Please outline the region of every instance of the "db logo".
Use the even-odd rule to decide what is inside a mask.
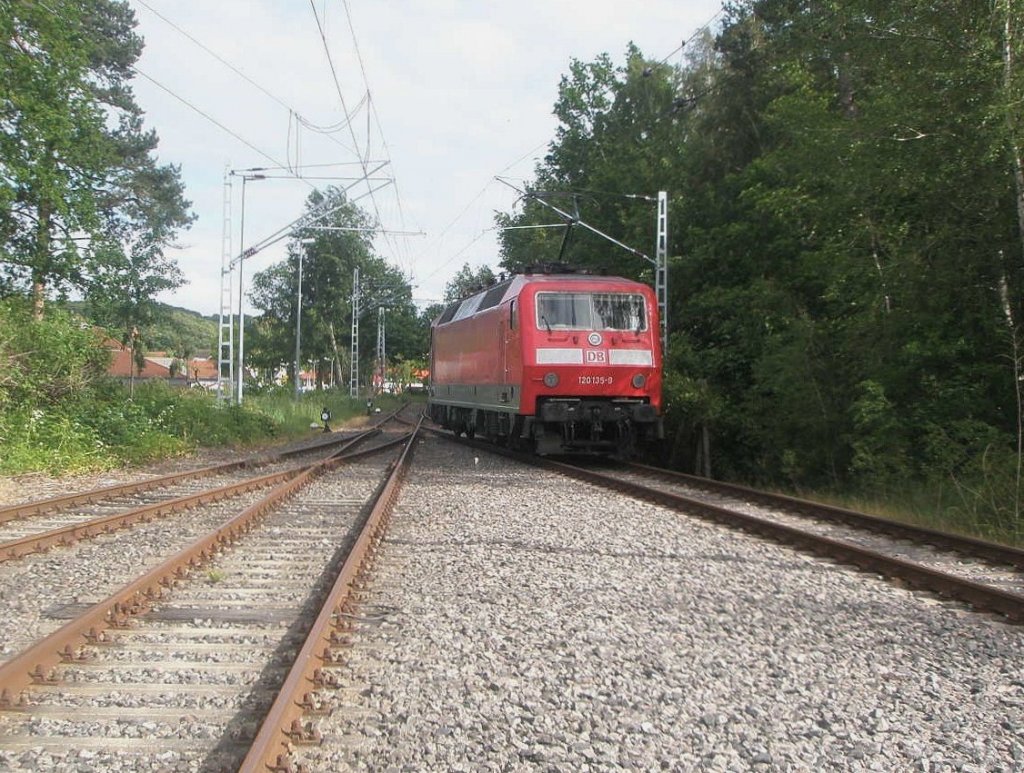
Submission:
[[[587,364],[603,364],[607,362],[607,352],[600,350],[586,350],[586,355],[585,360]]]

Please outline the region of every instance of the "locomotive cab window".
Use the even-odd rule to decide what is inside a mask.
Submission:
[[[509,304],[509,326],[510,330],[515,330],[517,325],[517,315],[516,302],[514,298]]]
[[[638,294],[614,293],[538,293],[536,302],[537,328],[541,330],[631,330],[639,332],[648,329],[643,296]]]

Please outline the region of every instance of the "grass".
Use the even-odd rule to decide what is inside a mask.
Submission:
[[[55,404],[11,409],[0,415],[0,474],[43,472],[55,475],[111,469],[189,453],[201,447],[229,446],[244,448],[308,436],[321,429],[321,410],[331,411],[330,426],[335,430],[357,417],[366,415],[365,399],[355,399],[337,390],[306,393],[297,402],[290,390],[272,390],[248,396],[242,407],[218,405],[213,395],[200,390],[178,390],[159,383],[137,385],[131,399],[120,384],[106,383],[79,397]],[[400,399],[387,396],[374,404],[386,411],[398,405]]]
[[[249,399],[250,406],[273,421],[281,436],[291,438],[300,437],[322,427],[321,413],[325,408],[331,415],[329,422],[332,429],[336,429],[360,417],[366,417],[366,398],[353,398],[338,390],[329,390],[303,393],[297,402],[291,390],[272,390]],[[373,405],[384,413],[395,409],[403,402],[402,398],[386,395],[374,399]]]
[[[1013,511],[1013,496],[1000,496],[983,487],[971,487],[961,481],[950,480],[936,483],[909,482],[900,487],[866,492],[802,491],[792,495],[878,516],[907,524],[976,538],[1011,546],[1024,547],[1024,525]]]

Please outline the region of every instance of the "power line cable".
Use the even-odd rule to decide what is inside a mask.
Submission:
[[[466,206],[462,210],[428,245],[424,252],[430,249],[441,240],[446,233],[460,220],[497,180],[499,176],[550,143],[547,139],[507,165],[495,175],[488,179],[488,181]],[[422,276],[422,281],[431,278],[468,250],[471,246],[481,239],[484,235],[498,229],[492,228],[484,229],[467,244],[428,273]]]
[[[366,91],[365,99],[367,104],[368,116],[372,115],[377,127],[385,157],[390,159],[391,155],[381,122],[371,95],[372,93],[364,61],[362,57],[354,25],[348,0],[342,0],[347,22]],[[394,189],[400,224],[404,229],[405,223],[405,216],[400,192],[396,176],[395,175]],[[392,249],[398,252],[390,238],[385,234],[385,240]],[[411,264],[406,253],[406,269]],[[367,146],[367,152],[369,152],[369,129],[368,127]]]
[[[465,246],[429,273],[421,278],[425,280],[432,277],[449,264],[464,253],[485,235],[494,229],[484,229]]]
[[[133,71],[138,75],[146,79],[165,92],[176,99],[201,116],[264,158],[283,168],[288,168],[280,164],[280,160],[273,157],[256,146],[185,98],[181,96],[137,67],[133,66]]]
[[[257,172],[283,170],[294,168],[305,169],[322,168],[338,166],[357,165],[362,162],[356,161],[340,161],[338,162],[331,162],[312,164],[305,164],[298,167],[278,166],[253,167],[246,169],[240,169],[235,171]],[[387,165],[391,163],[387,160],[372,160],[367,163]]]
[[[291,106],[281,98],[267,89],[190,33],[154,8],[144,0],[135,0],[138,4],[152,13],[158,18],[179,33],[216,60],[236,74],[286,110],[295,115],[297,119],[305,123],[305,119]],[[331,140],[347,151],[354,152],[335,137],[328,136]],[[314,124],[310,123],[308,127],[313,128]]]
[[[325,52],[344,115],[349,119],[347,126],[355,148],[356,155],[362,163],[364,175],[368,177],[366,161],[362,158],[357,137],[351,123],[351,115],[349,111],[343,94],[335,65],[331,55],[325,32],[315,5],[315,0],[309,0]],[[371,193],[370,197],[378,223],[382,220],[376,199]]]
[[[717,18],[725,13],[725,8],[720,8],[717,12],[702,25],[696,29],[690,37],[682,41],[682,43],[659,61],[659,64],[665,64],[674,55],[681,52],[701,34],[710,28],[711,25]]]
[[[172,21],[143,0],[134,0],[192,42],[207,53],[281,106],[288,110],[292,109],[287,103],[254,80],[181,27]]]
[[[428,246],[428,249],[441,240],[447,233],[486,192],[494,183],[499,175],[501,175],[549,143],[546,139],[545,141],[525,153],[489,178],[487,182],[452,221],[450,221],[432,241]]]

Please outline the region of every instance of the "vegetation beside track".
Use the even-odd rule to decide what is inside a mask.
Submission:
[[[330,410],[335,427],[366,410],[365,403],[334,391],[307,393],[297,402],[290,389],[253,390],[243,406],[217,406],[215,396],[203,390],[178,390],[159,383],[136,383],[129,395],[129,388],[104,376],[109,356],[94,332],[71,315],[53,309],[41,320],[32,319],[16,302],[0,302],[0,465],[0,474],[35,472],[62,473],[108,469],[187,453],[199,447],[226,445],[244,446],[307,435],[325,407]]]

